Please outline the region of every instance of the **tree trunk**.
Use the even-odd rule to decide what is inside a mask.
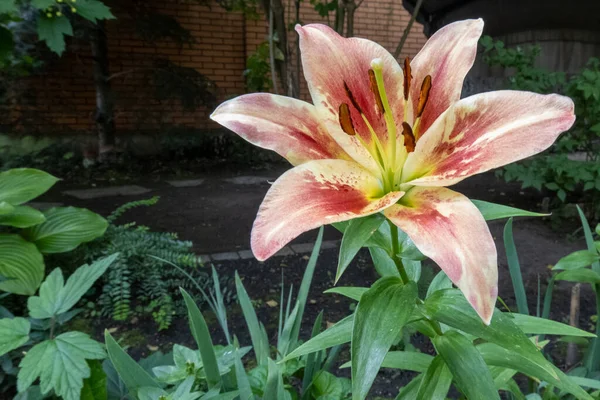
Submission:
[[[271,7],[273,15],[274,30],[277,34],[279,46],[278,46],[284,56],[284,60],[278,63],[281,82],[284,88],[283,92],[289,94],[290,90],[288,79],[288,75],[289,53],[287,43],[287,29],[285,19],[284,8],[282,0],[271,0]]]
[[[336,12],[335,25],[334,30],[339,34],[343,36],[344,36],[344,32],[345,12],[345,4],[344,0],[338,0],[338,4]]]
[[[349,0],[346,2],[347,24],[346,37],[353,37],[354,16],[357,6],[354,0]]]
[[[96,25],[92,27],[91,38],[91,45],[93,64],[93,71],[96,94],[96,108],[95,119],[98,136],[98,155],[100,161],[106,161],[114,157],[115,149],[115,131],[116,131],[114,119],[114,101],[110,83],[108,79],[109,75],[108,48],[104,21],[99,20]]]

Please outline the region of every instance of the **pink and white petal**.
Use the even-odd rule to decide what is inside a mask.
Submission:
[[[379,57],[383,63],[383,77],[387,95],[396,123],[400,130],[403,119],[404,99],[402,94],[403,80],[402,70],[392,55],[383,47],[369,40],[358,38],[344,38],[327,26],[319,24],[296,25],[299,38],[303,70],[313,102],[328,125],[339,128],[339,108],[342,103],[347,103],[350,109],[352,121],[357,132],[368,144],[372,141],[368,128],[360,114],[354,106],[345,88],[346,84],[357,104],[364,114],[382,142],[387,143],[388,135],[384,117],[378,108],[371,88],[368,71],[371,67],[371,61]]]
[[[411,85],[411,95],[413,107],[417,107],[421,86],[426,76],[430,75],[432,79],[432,84],[427,103],[421,118],[419,132],[425,132],[442,113],[453,103],[460,99],[464,78],[473,65],[476,55],[478,41],[482,33],[484,24],[482,19],[466,20],[452,23],[445,26],[432,35],[420,51],[411,62],[413,77]]]
[[[446,188],[426,187],[415,187],[407,191],[399,203],[385,210],[384,214],[410,237],[421,252],[437,263],[440,267],[464,294],[467,299],[485,323],[489,324],[492,316],[497,295],[497,257],[496,248],[486,222],[478,210],[468,198],[461,194]]]
[[[292,240],[302,233],[323,225],[347,220],[376,213],[396,203],[403,193],[395,192],[384,194],[380,182],[366,170],[356,163],[342,160],[316,160],[298,166],[288,171],[278,178],[268,192],[259,209],[253,228],[251,238],[251,246],[254,254],[258,260],[265,260],[274,254]]]
[[[459,101],[436,120],[427,133],[418,141],[414,152],[408,156],[403,172],[403,182],[421,186],[447,186],[457,183],[467,177],[520,160],[543,151],[552,145],[559,135],[570,128],[575,121],[574,104],[570,98],[558,95],[544,95],[519,91],[497,91],[471,96]]]
[[[327,130],[319,120],[315,107],[306,102],[287,97],[264,93],[257,93],[239,96],[220,105],[211,115],[211,119],[233,131],[249,142],[260,147],[276,151],[294,165],[298,165],[308,161],[319,159],[351,159],[336,141],[330,136]]]

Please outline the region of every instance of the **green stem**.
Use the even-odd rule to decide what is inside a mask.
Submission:
[[[398,232],[398,228],[393,222],[388,219],[388,223],[390,227],[391,234],[392,248],[392,252],[391,256],[400,274],[400,276],[404,284],[408,283],[410,280],[403,265],[402,260],[398,256],[399,249]]]

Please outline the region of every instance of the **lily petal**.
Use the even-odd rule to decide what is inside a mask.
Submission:
[[[485,323],[490,324],[497,295],[497,257],[496,248],[486,222],[478,210],[468,198],[461,194],[446,188],[424,187],[414,187],[408,191],[399,203],[385,210],[384,214],[408,235],[423,254],[434,260],[463,293]]]
[[[396,124],[399,128],[403,119],[404,99],[402,94],[403,78],[402,70],[392,55],[383,47],[369,40],[358,38],[344,38],[327,26],[319,24],[296,25],[299,38],[303,70],[313,102],[328,126],[339,128],[339,108],[342,103],[348,104],[352,122],[357,133],[367,143],[372,142],[369,130],[356,106],[360,108],[383,144],[388,142],[388,133],[383,115],[377,104],[375,96],[372,90],[369,75],[372,60],[379,58],[383,64],[383,80],[390,106],[393,111]]]
[[[571,127],[575,119],[573,102],[570,98],[558,95],[542,95],[528,92],[514,91],[497,91],[470,96],[456,103],[435,121],[427,133],[418,141],[415,151],[408,156],[403,172],[403,182],[421,186],[448,186],[459,182],[469,176],[487,171],[536,154],[550,147],[560,134]]]
[[[411,62],[411,68],[413,72],[413,78],[410,91],[413,106],[417,107],[421,85],[426,76],[430,75],[432,79],[432,85],[426,105],[420,123],[420,132],[425,132],[438,117],[453,103],[460,99],[464,78],[473,65],[476,55],[478,41],[482,33],[484,24],[482,19],[460,21],[449,24],[440,29],[428,40],[424,46]]]
[[[222,104],[211,114],[211,119],[233,131],[249,142],[260,147],[275,151],[294,165],[298,165],[308,161],[319,159],[331,159],[335,158],[350,159],[348,155],[329,134],[319,119],[314,106],[306,102],[287,97],[264,93],[258,93],[239,96]]]
[[[266,260],[293,239],[302,233],[323,225],[347,220],[376,213],[393,204],[402,196],[403,192],[392,192],[384,195],[379,180],[357,163],[340,160],[316,160],[298,166],[286,172],[273,184],[260,207],[252,229],[251,246],[254,254],[258,260]]]

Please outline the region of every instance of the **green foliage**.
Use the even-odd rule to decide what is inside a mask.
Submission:
[[[592,57],[581,71],[568,78],[561,72],[551,72],[535,66],[541,51],[540,46],[505,48],[504,44],[489,37],[482,37],[481,42],[484,49],[484,59],[489,65],[510,68],[514,73],[509,78],[509,85],[511,89],[531,91],[544,94],[559,92],[572,98],[575,104],[576,121],[573,127],[560,137],[551,151],[520,162],[508,165],[497,173],[507,181],[520,181],[523,188],[532,187],[540,190],[545,189],[556,193],[557,199],[554,204],[560,207],[563,203],[580,199],[586,204],[586,213],[596,219],[600,218],[600,171],[597,166],[600,152],[599,142],[600,134],[600,60]],[[584,157],[580,160],[568,159],[567,154],[579,151]]]
[[[267,92],[271,87],[269,56],[269,42],[263,42],[256,48],[255,52],[248,57],[246,64],[246,68],[244,71],[244,75],[246,79],[247,92]]]

